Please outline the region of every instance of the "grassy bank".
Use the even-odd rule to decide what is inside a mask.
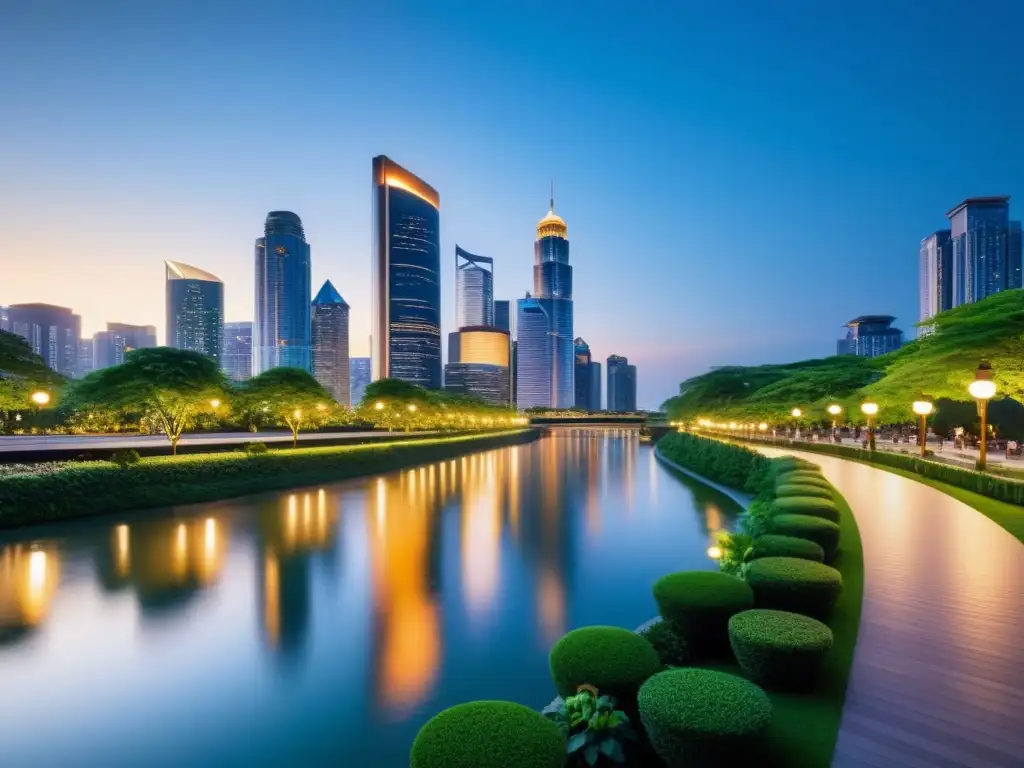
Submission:
[[[420,439],[382,444],[302,448],[250,456],[241,451],[222,453],[147,458],[123,468],[108,462],[70,463],[57,471],[36,475],[17,475],[0,479],[0,527],[11,527],[114,512],[218,500],[249,494],[341,480],[459,456],[466,453],[529,442],[537,438],[536,430],[525,429],[489,434]]]

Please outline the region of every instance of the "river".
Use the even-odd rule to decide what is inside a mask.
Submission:
[[[283,765],[406,766],[409,746],[421,724],[442,708],[471,699],[509,699],[542,708],[553,695],[547,664],[548,648],[568,629],[591,624],[638,625],[656,613],[649,586],[660,576],[675,570],[715,567],[706,554],[715,531],[731,527],[739,510],[731,500],[700,484],[672,476],[633,435],[568,431],[525,445],[325,486],[8,532],[0,540],[0,764],[7,766],[214,766]]]

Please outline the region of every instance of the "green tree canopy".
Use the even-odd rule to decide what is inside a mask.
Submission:
[[[300,368],[282,367],[268,370],[249,380],[237,390],[244,411],[269,413],[286,424],[292,432],[294,447],[301,427],[324,420],[335,403],[329,393],[310,373]]]
[[[128,353],[123,364],[96,371],[73,385],[69,396],[75,410],[86,411],[90,409],[141,412],[159,424],[170,441],[174,454],[182,432],[191,426],[201,410],[210,408],[213,402],[224,397],[225,381],[214,360],[198,353],[166,347],[137,349]]]
[[[51,405],[55,402],[57,393],[65,382],[64,378],[50,369],[44,362],[42,358],[34,353],[26,340],[20,336],[0,329],[0,412],[28,409],[34,406],[30,396],[35,392],[41,390],[46,392],[51,398]]]

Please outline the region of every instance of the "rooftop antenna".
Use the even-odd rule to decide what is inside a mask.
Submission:
[[[550,203],[549,207],[552,212],[554,209],[554,189],[553,178],[551,181],[551,188]]]

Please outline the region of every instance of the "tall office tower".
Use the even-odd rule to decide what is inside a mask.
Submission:
[[[611,412],[634,412],[636,408],[636,367],[628,364],[627,358],[619,355],[610,355],[607,360],[607,410]]]
[[[300,216],[288,211],[272,211],[266,216],[264,237],[257,239],[255,249],[255,322],[253,327],[254,373],[258,374],[276,367],[294,367],[311,371],[311,247],[306,241]]]
[[[10,331],[9,322],[9,317],[8,308],[0,305],[0,330],[5,331]]]
[[[602,389],[601,364],[595,361],[590,363],[589,368],[589,374],[591,379],[590,392],[590,401],[588,406],[588,410],[595,413],[602,410],[601,395]]]
[[[952,257],[952,307],[975,302],[1007,288],[1009,284],[1009,196],[968,198],[946,214],[951,223]]]
[[[856,355],[866,357],[876,357],[898,349],[902,344],[903,335],[901,330],[890,327],[895,317],[882,315],[859,316],[844,325],[849,329],[845,338],[837,341],[837,355]]]
[[[460,336],[458,331],[448,333],[448,346],[447,355],[449,363],[455,362],[459,362],[459,350]]]
[[[518,342],[512,339],[511,346],[511,363],[510,367],[511,383],[511,403],[513,407],[517,407],[518,387]]]
[[[1024,244],[1022,244],[1022,221],[1009,221],[1008,250],[1008,289],[1018,289],[1024,287],[1022,272],[1024,265]]]
[[[354,357],[350,359],[350,386],[351,390],[350,399],[350,406],[354,408],[358,406],[362,400],[366,389],[371,380],[372,368],[371,359],[367,357],[362,357],[356,358]]]
[[[489,326],[470,326],[459,330],[459,362],[448,362],[445,368],[445,390],[475,397],[495,406],[507,406],[511,398],[510,383],[509,332]]]
[[[510,302],[507,300],[496,300],[494,303],[494,321],[493,325],[497,328],[511,332]]]
[[[78,350],[78,356],[76,362],[77,366],[75,374],[75,378],[83,378],[92,372],[94,363],[94,339],[83,339],[79,341]]]
[[[94,336],[94,346],[93,369],[98,370],[124,363],[126,353],[137,349],[156,347],[156,327],[151,325],[142,326],[129,324],[108,322],[106,331],[97,332]]]
[[[312,364],[313,374],[319,383],[330,392],[335,401],[347,406],[350,400],[349,319],[349,306],[328,279],[312,302]]]
[[[940,230],[923,239],[920,246],[919,257],[919,319],[923,321],[952,307],[952,243],[949,230]]]
[[[35,353],[53,370],[69,378],[73,377],[77,366],[78,346],[80,339],[81,319],[68,308],[39,303],[10,305],[7,309],[9,331],[25,338]]]
[[[590,369],[592,361],[591,352],[589,346],[582,338],[578,337],[574,341],[575,366],[574,377],[574,405],[577,409],[591,410],[592,398],[591,390],[592,384]]]
[[[222,281],[214,275],[187,264],[167,260],[165,264],[166,270],[166,286],[167,346],[201,353],[210,357],[219,364],[222,352],[224,327],[224,294]]]
[[[551,389],[548,406],[556,408],[569,408],[573,406],[575,396],[573,380],[574,370],[572,279],[572,269],[569,263],[569,242],[567,236],[567,227],[563,219],[554,213],[554,198],[552,193],[549,211],[537,224],[537,239],[535,243],[534,292],[536,299],[544,309],[549,319],[551,359]]]
[[[253,370],[253,323],[249,321],[224,323],[224,339],[221,363],[221,371],[233,382],[242,382],[247,380],[251,377]]]
[[[514,351],[516,355],[515,380],[515,403],[520,410],[535,407],[552,408],[552,383],[554,379],[552,361],[552,339],[548,313],[539,300],[527,294],[525,298],[517,300],[517,338]]]
[[[493,273],[493,258],[472,254],[456,245],[455,263],[456,267],[456,324],[458,329],[469,327],[494,326]]]
[[[372,164],[373,198],[373,261],[371,347],[373,379],[396,378],[432,389],[440,389],[442,384],[439,212],[439,194],[421,179],[384,156],[376,156]]]

